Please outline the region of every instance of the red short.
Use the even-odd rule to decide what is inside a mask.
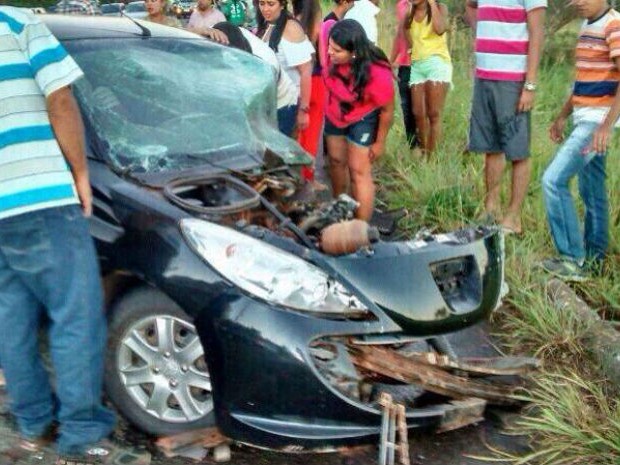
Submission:
[[[299,131],[297,139],[300,145],[314,158],[316,158],[319,146],[324,120],[324,112],[326,93],[324,82],[322,76],[312,76],[310,101],[309,108],[309,125],[305,130]],[[310,181],[314,179],[314,168],[310,166],[303,168],[302,175],[305,179]]]

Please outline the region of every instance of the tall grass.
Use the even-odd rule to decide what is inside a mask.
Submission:
[[[572,52],[578,27],[570,26],[546,39],[546,50],[539,74],[539,88],[532,117],[532,177],[523,211],[524,235],[506,238],[506,273],[511,290],[507,304],[494,315],[494,324],[501,341],[514,352],[533,354],[543,359],[545,369],[534,381],[533,386],[526,396],[532,406],[516,429],[534,439],[534,453],[519,457],[502,454],[498,455],[515,463],[568,464],[620,464],[620,408],[615,396],[605,390],[603,377],[588,359],[581,343],[586,326],[574,315],[551,306],[545,294],[544,286],[548,277],[536,266],[543,258],[555,253],[548,231],[541,193],[540,177],[557,148],[548,138],[548,128],[570,91],[572,75]],[[484,191],[483,178],[483,159],[480,154],[465,154],[473,80],[472,31],[457,29],[458,21],[453,19],[450,38],[454,69],[454,88],[449,94],[443,119],[444,138],[436,154],[428,161],[415,158],[406,145],[400,114],[397,114],[387,145],[387,153],[377,165],[379,197],[390,207],[403,207],[409,212],[404,221],[407,228],[412,232],[422,227],[436,230],[448,230],[470,224],[481,210]],[[575,288],[595,309],[608,318],[615,318],[620,310],[620,273],[617,239],[620,231],[620,204],[616,201],[620,180],[617,158],[620,154],[615,139],[608,156],[608,188],[611,203],[610,252],[603,275],[587,285]],[[393,3],[384,4],[380,19],[380,46],[388,52],[395,28]],[[510,172],[505,172],[503,199],[508,200]],[[586,381],[597,378],[600,382]]]

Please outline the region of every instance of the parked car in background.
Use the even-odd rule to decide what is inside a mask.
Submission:
[[[503,276],[503,240],[497,228],[479,227],[407,240],[364,242],[341,254],[327,250],[323,235],[329,227],[350,226],[356,203],[346,197],[327,201],[301,196],[301,167],[312,162],[298,144],[277,131],[275,74],[271,68],[253,55],[216,44],[183,30],[147,23],[137,25],[127,18],[66,17],[49,15],[44,20],[86,75],[73,86],[85,123],[94,210],[90,222],[100,261],[110,326],[105,368],[105,392],[121,414],[144,432],[163,435],[216,425],[234,441],[280,450],[327,449],[372,438],[381,432],[381,412],[377,395],[389,386],[383,378],[353,365],[350,345],[405,354],[417,347],[443,349],[433,342],[439,335],[465,328],[487,317],[498,304]],[[446,417],[457,417],[459,408],[442,397],[425,396],[418,386],[392,381],[416,407],[407,410],[408,427],[439,427]]]
[[[134,1],[127,4],[124,9],[124,14],[131,17],[135,19],[143,19],[147,17],[148,13],[146,9],[144,1]]]
[[[170,9],[171,13],[175,15],[178,19],[184,18],[188,18],[196,7],[196,2],[193,0],[175,0],[172,4]]]
[[[111,3],[107,4],[102,4],[100,7],[103,16],[121,16],[123,11],[125,7],[125,3]]]

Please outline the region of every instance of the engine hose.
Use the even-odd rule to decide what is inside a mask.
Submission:
[[[255,208],[260,205],[259,195],[255,190],[243,182],[231,176],[225,175],[212,175],[192,178],[183,178],[172,181],[165,185],[163,191],[165,197],[171,202],[184,210],[201,214],[222,215],[238,213],[250,209]],[[238,191],[245,195],[247,198],[238,201],[231,205],[217,206],[211,207],[195,205],[178,196],[173,189],[185,186],[197,186],[216,180],[224,181]]]
[[[280,222],[282,226],[287,228],[291,230],[299,239],[305,246],[311,249],[316,249],[316,247],[305,233],[298,228],[290,219],[277,210],[274,205],[262,196],[263,195],[258,194],[259,199],[264,208],[274,215]]]

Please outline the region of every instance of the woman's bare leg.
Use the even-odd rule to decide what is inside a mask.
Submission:
[[[372,176],[372,164],[369,157],[369,147],[361,146],[348,142],[348,167],[350,175],[352,195],[360,204],[356,212],[356,218],[368,221],[372,216],[374,205],[375,187]]]
[[[442,132],[442,117],[446,96],[449,89],[449,84],[444,82],[428,81],[424,83],[425,93],[426,114],[430,125],[428,142],[426,147],[429,154],[434,152],[441,138]]]
[[[412,106],[412,112],[415,120],[419,143],[423,152],[426,152],[429,140],[429,128],[428,117],[426,111],[427,106],[426,104],[425,87],[424,83],[411,86]]]
[[[328,136],[326,138],[327,151],[329,158],[329,171],[332,187],[332,193],[335,198],[339,195],[348,191],[349,177],[347,145],[347,139],[343,136]]]

